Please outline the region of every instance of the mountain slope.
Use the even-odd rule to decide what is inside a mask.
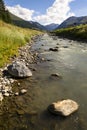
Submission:
[[[45,28],[49,31],[51,31],[57,28],[59,25],[57,24],[52,23],[52,24],[45,25]]]
[[[26,21],[21,18],[18,17],[11,13],[10,12],[10,16],[12,20],[13,24],[14,24],[20,27],[33,29],[40,30],[46,30],[46,28],[42,25],[36,22],[30,21]]]
[[[83,24],[87,24],[87,16],[77,17],[76,17],[72,16],[74,17],[70,17],[64,21],[64,22],[59,25],[57,29],[61,28],[65,28],[78,25]]]
[[[56,30],[53,32],[55,35],[67,38],[77,40],[86,41],[87,43],[87,24],[83,25],[80,25],[72,27],[64,28]]]

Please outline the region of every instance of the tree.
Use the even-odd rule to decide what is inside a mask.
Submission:
[[[6,10],[4,3],[4,1],[2,0],[0,0],[0,19],[6,22],[11,23],[11,20],[10,15],[8,10]]]

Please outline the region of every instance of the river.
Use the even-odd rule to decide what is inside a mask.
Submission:
[[[32,64],[32,68],[36,68],[36,71],[33,71],[33,76],[34,77],[23,80],[20,81],[22,87],[26,88],[28,90],[27,94],[17,97],[8,99],[8,102],[10,99],[10,106],[7,101],[5,105],[5,106],[8,105],[8,106],[3,115],[0,116],[0,130],[87,130],[87,113],[86,115],[87,109],[87,44],[85,43],[75,41],[66,39],[59,38],[55,36],[49,36],[48,34],[44,34],[43,36],[37,38],[31,48],[32,53],[37,53],[38,57],[37,64]],[[66,118],[59,116],[52,115],[52,114],[47,111],[47,107],[53,102],[57,101],[62,99],[71,99],[76,101],[79,105],[79,110],[75,113]],[[57,73],[63,77],[59,79],[50,75],[54,73]],[[49,52],[49,48],[54,48],[54,47],[58,48],[58,52],[50,51]]]

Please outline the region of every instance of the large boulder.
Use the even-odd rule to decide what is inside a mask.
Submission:
[[[69,99],[65,100],[64,100],[52,103],[53,104],[49,105],[48,110],[52,113],[57,115],[68,116],[77,110],[78,110],[79,105],[74,101]]]
[[[8,66],[8,70],[9,74],[17,78],[24,78],[32,76],[32,73],[28,67],[22,62],[16,61],[17,62],[13,62],[12,64]]]

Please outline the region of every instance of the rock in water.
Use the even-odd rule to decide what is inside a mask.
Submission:
[[[28,92],[27,91],[26,89],[22,89],[20,92],[20,94],[24,94]]]
[[[64,100],[52,103],[48,108],[48,110],[52,113],[57,115],[68,116],[77,110],[78,110],[79,105],[74,101],[69,99],[65,100]]]
[[[49,48],[49,51],[54,51],[54,52],[58,51],[58,48]]]
[[[29,68],[28,70],[28,67],[22,62],[17,61],[12,64],[8,66],[8,70],[9,74],[10,74],[15,77],[18,78],[23,78],[32,76],[32,72],[31,72]]]

